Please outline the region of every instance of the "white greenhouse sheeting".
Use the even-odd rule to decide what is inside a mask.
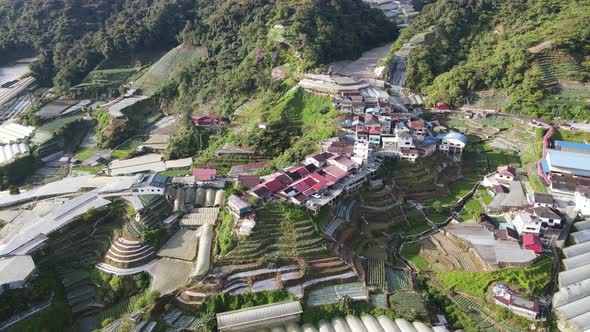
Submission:
[[[35,217],[0,240],[0,256],[12,254],[17,251],[20,252],[26,247],[28,251],[32,251],[45,241],[47,235],[59,229],[82,215],[91,208],[100,208],[110,204],[111,202],[102,198],[98,197],[98,190],[94,190],[69,200],[46,215]]]
[[[217,323],[219,331],[246,331],[255,328],[260,328],[274,326],[278,326],[282,323],[284,324],[298,321],[303,310],[300,303],[296,301],[283,302],[259,306],[251,308],[238,310],[217,314]]]
[[[2,145],[0,145],[0,164],[8,163],[14,161],[18,157],[22,155],[27,155],[29,152],[28,144],[22,142],[21,143],[17,143]]]
[[[23,139],[27,138],[35,131],[34,127],[25,126],[15,123],[5,123],[0,126],[0,144],[20,143]]]
[[[590,241],[590,229],[586,229],[586,230],[579,231],[571,233],[570,236],[573,238],[574,242],[578,244]]]
[[[571,233],[577,244],[564,248],[563,251],[566,258],[562,262],[566,270],[559,273],[559,290],[554,295],[552,302],[553,308],[557,322],[558,328],[563,331],[585,331],[590,330],[590,241],[588,241],[590,233],[590,229],[586,228],[587,222],[579,222],[574,225],[580,224],[583,230],[577,232]]]
[[[590,252],[590,242],[585,242],[587,243],[583,243],[574,245],[564,248],[563,252],[566,257],[570,258]]]
[[[41,198],[75,193],[81,189],[85,184],[87,182],[95,176],[93,175],[87,175],[89,176],[69,177],[65,178],[59,181],[52,182],[48,184],[26,191],[16,195],[11,195],[7,192],[0,193],[0,207],[10,206],[19,203]]]
[[[441,326],[433,328],[421,322],[411,322],[401,319],[392,320],[386,316],[375,317],[371,315],[364,315],[361,317],[350,315],[346,317],[335,317],[329,322],[323,320],[319,322],[317,327],[309,324],[306,324],[300,327],[292,323],[284,326],[286,331],[308,331],[331,332],[435,332],[449,332],[446,328]]]
[[[200,228],[201,232],[199,240],[199,244],[196,265],[192,276],[202,276],[206,274],[210,267],[211,251],[212,244],[213,238],[213,234],[214,226],[206,224]]]

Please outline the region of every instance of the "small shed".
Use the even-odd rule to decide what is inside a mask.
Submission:
[[[526,249],[533,250],[536,254],[540,254],[543,252],[542,243],[541,239],[537,236],[533,234],[524,234],[523,237],[523,244],[525,248]]]
[[[196,177],[197,181],[210,181],[214,180],[217,176],[217,172],[216,169],[198,168],[194,168],[192,172],[192,175]]]

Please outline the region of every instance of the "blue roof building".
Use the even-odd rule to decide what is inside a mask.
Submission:
[[[590,177],[590,154],[551,149],[547,149],[546,161],[549,171],[553,173],[558,173],[586,177]]]
[[[453,139],[458,140],[466,144],[468,143],[468,138],[464,135],[460,133],[452,131],[448,132],[450,133],[442,134],[440,134],[436,136],[438,138],[442,140],[445,139]]]
[[[574,142],[566,141],[561,141],[557,140],[559,141],[555,141],[555,149],[557,150],[564,151],[581,153],[590,154],[590,144],[586,144]]]

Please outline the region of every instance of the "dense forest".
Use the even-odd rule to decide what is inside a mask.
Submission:
[[[334,60],[353,58],[368,48],[395,38],[397,28],[388,22],[380,11],[371,9],[359,0],[288,1],[284,0],[232,0],[228,1],[190,0],[10,0],[0,3],[0,62],[7,61],[11,55],[29,51],[40,56],[40,60],[33,68],[34,75],[43,82],[65,88],[77,83],[102,60],[156,48],[169,49],[180,42],[208,48],[208,58],[195,66],[185,75],[193,76],[190,83],[185,76],[181,80],[184,93],[194,85],[198,89],[207,89],[211,80],[218,80],[213,89],[251,92],[265,83],[261,76],[267,73],[259,67],[286,62],[289,57],[301,59],[306,69]],[[288,28],[284,35],[293,43],[279,45],[266,37],[273,24],[285,24]],[[200,72],[200,77],[193,81],[195,72]],[[242,64],[248,57],[255,61]],[[221,90],[220,96],[229,95]],[[291,47],[291,53],[283,52]]]
[[[401,35],[394,47],[393,53],[417,34],[427,33],[430,38],[413,50],[408,59],[407,87],[424,91],[434,101],[442,100],[458,107],[471,92],[489,89],[499,90],[507,94],[510,100],[507,110],[536,116],[549,116],[558,112],[562,117],[579,118],[589,118],[588,104],[559,91],[547,84],[548,76],[559,75],[561,79],[584,85],[590,81],[590,29],[586,28],[590,17],[590,0],[518,0],[508,1],[486,0],[441,0],[425,5],[422,14]],[[550,42],[552,47],[534,55],[527,49],[544,42]],[[564,63],[545,64],[541,58],[564,58]]]

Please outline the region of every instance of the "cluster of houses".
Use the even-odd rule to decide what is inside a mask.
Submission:
[[[549,243],[552,236],[559,236],[566,224],[566,216],[559,210],[554,197],[550,194],[536,193],[525,195],[521,184],[517,179],[516,169],[511,166],[498,166],[496,172],[487,175],[481,183],[494,198],[488,206],[488,212],[495,213],[505,213],[508,224],[502,224],[498,232],[499,237],[523,241],[523,246],[528,246],[538,254],[542,253],[542,242]]]

